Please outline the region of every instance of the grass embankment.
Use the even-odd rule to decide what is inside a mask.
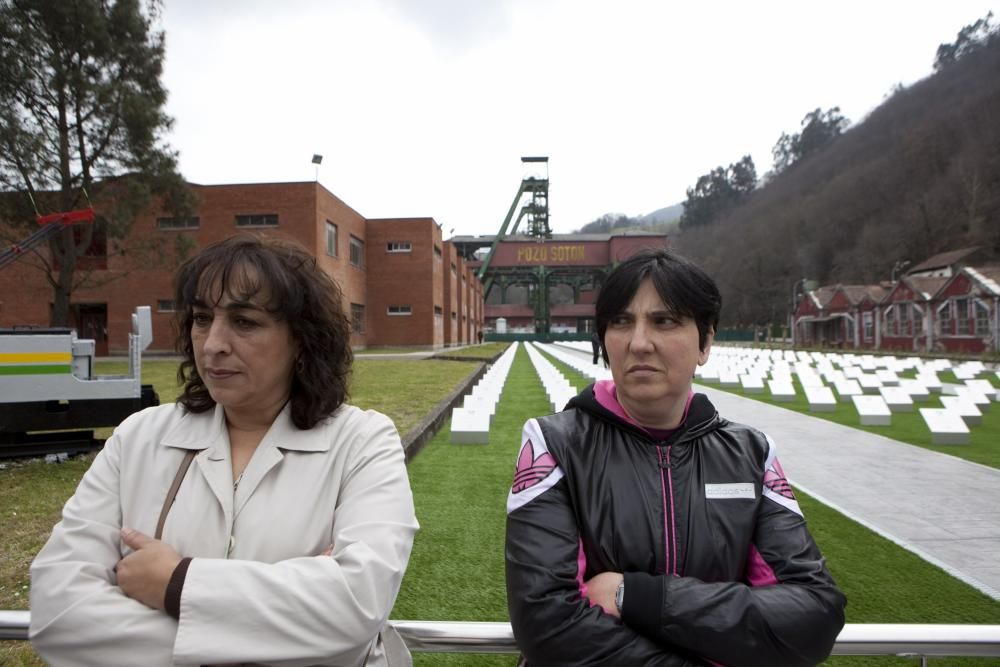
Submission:
[[[1000,603],[891,542],[797,490],[796,495],[807,519],[810,530],[826,559],[830,572],[848,599],[847,623],[1000,624]],[[830,658],[825,664],[841,667],[911,666],[915,663],[911,659],[884,657],[843,657]],[[950,658],[930,660],[931,665],[946,667],[998,665],[1000,660],[994,658]],[[578,389],[588,383],[582,375],[550,355],[545,355]]]
[[[92,455],[72,458],[60,465],[47,465],[40,461],[9,463],[0,475],[0,609],[28,609],[29,565],[59,518],[62,506],[70,496],[92,460]],[[402,436],[412,428],[475,367],[471,364],[426,360],[357,360],[354,365],[351,403],[385,413],[394,420]],[[143,363],[143,382],[154,385],[162,403],[172,402],[179,393],[176,378],[177,362],[148,360]],[[0,641],[0,665],[41,665],[27,644]],[[127,362],[98,362],[96,372],[101,375],[126,374]],[[98,437],[108,437],[112,429],[98,429]]]
[[[450,349],[439,350],[436,356],[441,356],[451,358],[490,359],[498,355],[506,349],[510,344],[506,342],[495,342],[469,346],[454,350]]]
[[[811,412],[802,387],[797,376],[793,376],[793,382],[796,389],[796,396],[794,400],[786,402],[775,401],[766,387],[762,393],[749,393],[738,387],[723,387],[717,382],[697,381],[710,387],[838,423],[939,452],[953,455],[966,460],[1000,469],[1000,406],[995,405],[983,412],[982,424],[970,427],[970,441],[968,445],[936,445],[931,442],[931,434],[919,412],[919,408],[941,408],[940,394],[931,394],[926,401],[914,402],[913,412],[893,412],[891,426],[863,426],[852,401],[844,402],[838,401],[834,412]],[[940,378],[947,383],[949,374]],[[999,384],[993,376],[994,385]]]

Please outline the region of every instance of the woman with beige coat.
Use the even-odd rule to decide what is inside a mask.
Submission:
[[[386,621],[397,594],[417,528],[399,435],[388,417],[345,404],[351,361],[349,330],[340,290],[301,246],[257,237],[235,237],[206,248],[179,269],[176,288],[183,393],[178,402],[135,413],[117,428],[63,510],[63,517],[32,566],[30,639],[41,657],[51,665],[336,665],[387,664],[386,647],[401,645]]]

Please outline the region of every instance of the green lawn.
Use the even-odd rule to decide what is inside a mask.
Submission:
[[[447,620],[506,621],[508,617],[504,584],[504,541],[506,502],[520,445],[521,428],[528,418],[551,412],[539,379],[522,348],[516,356],[490,430],[490,443],[486,445],[453,445],[449,443],[450,425],[446,424],[409,465],[410,479],[421,529],[417,535],[409,566],[392,617],[401,620]],[[515,656],[477,656],[416,653],[414,657],[416,665],[515,665]]]
[[[439,350],[438,355],[450,357],[451,358],[460,357],[480,359],[490,359],[498,355],[506,349],[511,343],[505,342],[494,342],[485,344],[473,345],[455,350],[447,349]]]

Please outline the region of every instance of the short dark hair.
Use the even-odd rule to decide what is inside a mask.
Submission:
[[[613,269],[604,282],[600,290],[595,307],[597,333],[600,339],[605,363],[609,361],[604,343],[607,327],[612,319],[623,312],[631,302],[641,283],[648,277],[667,308],[674,316],[692,318],[698,328],[700,349],[705,350],[708,335],[717,329],[721,307],[721,295],[715,282],[703,269],[680,255],[666,249],[650,249],[637,252]]]
[[[215,404],[196,368],[191,335],[194,304],[214,305],[227,295],[236,300],[248,300],[257,294],[265,295],[268,303],[262,304],[271,315],[287,323],[299,350],[290,393],[291,420],[298,429],[309,429],[331,414],[347,400],[353,355],[350,345],[350,323],[344,312],[342,291],[336,282],[318,266],[315,257],[298,243],[272,237],[240,234],[207,246],[179,268],[175,280],[175,295],[178,329],[177,349],[183,357],[177,377],[184,388],[178,401],[190,412],[198,413],[213,409]],[[204,294],[207,289],[218,290],[213,294]]]

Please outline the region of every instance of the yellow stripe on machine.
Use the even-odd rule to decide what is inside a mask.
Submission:
[[[72,361],[72,354],[69,352],[53,352],[49,353],[0,353],[0,363],[28,363],[51,362],[65,362],[67,363]]]

